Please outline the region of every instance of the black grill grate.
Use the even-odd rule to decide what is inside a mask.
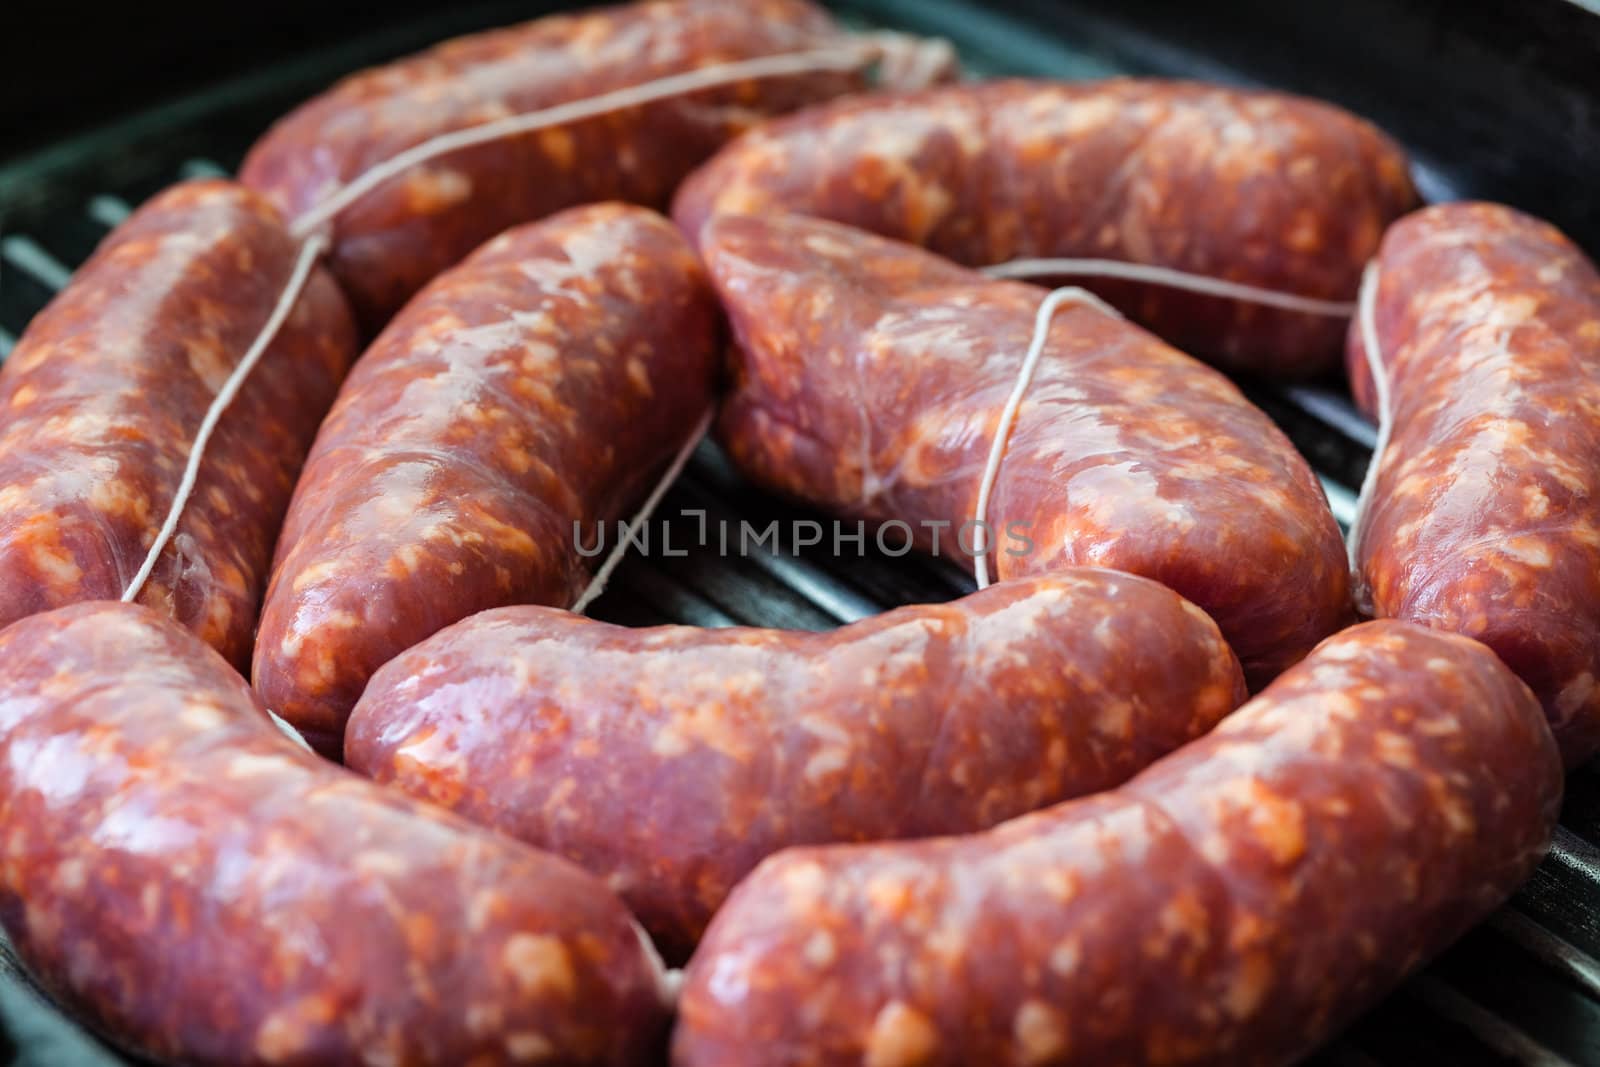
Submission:
[[[1353,1027],[1316,1059],[1332,1065],[1443,1063],[1600,1064],[1600,766],[1593,764],[1571,775],[1561,827],[1552,854],[1512,902]],[[177,178],[229,173],[255,135],[287,107],[347,71],[465,29],[513,21],[527,11],[502,3],[418,19],[352,46],[311,54],[41,152],[0,171],[0,356],[106,232],[146,197]],[[822,630],[908,602],[943,600],[972,589],[971,580],[941,562],[876,554],[835,556],[830,544],[792,554],[759,553],[742,558],[695,546],[702,512],[709,528],[814,517],[746,487],[714,445],[704,444],[659,510],[683,556],[630,555],[593,613],[634,626],[674,621],[709,626],[746,624]],[[1225,64],[1188,37],[1162,37],[1145,24],[1053,8],[1031,24],[952,0],[858,0],[847,13],[863,21],[944,34],[978,72],[1090,77],[1122,72],[1178,74],[1250,83],[1249,71]],[[1336,382],[1285,388],[1247,381],[1244,386],[1318,469],[1340,523],[1347,523],[1375,435]],[[36,1001],[0,952],[0,1061],[18,1064],[119,1063]],[[1429,198],[1500,194],[1506,184],[1495,170],[1431,167],[1425,145],[1413,144]],[[1388,117],[1369,86],[1335,94],[1405,135],[1405,116]],[[1586,188],[1566,202],[1580,231],[1590,219]],[[1325,90],[1311,73],[1289,87]]]

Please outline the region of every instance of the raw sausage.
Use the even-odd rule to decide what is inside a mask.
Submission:
[[[1358,605],[1373,615],[1402,618],[1471,636],[1487,644],[1540,695],[1569,766],[1600,752],[1600,356],[1600,273],[1578,248],[1550,225],[1500,205],[1456,202],[1411,214],[1388,231],[1378,259],[1373,321],[1389,393],[1390,429],[1355,533]],[[1359,327],[1350,334],[1350,376],[1373,411],[1373,385]]]
[[[399,152],[441,134],[718,63],[816,49],[848,41],[825,12],[805,0],[657,0],[554,17],[452,40],[418,55],[352,76],[283,118],[252,148],[241,170],[241,180],[267,195],[290,219],[299,216],[331,192]],[[370,333],[376,331],[423,284],[500,231],[574,205],[613,198],[664,208],[680,179],[729,138],[764,117],[862,87],[861,75],[825,70],[750,81],[468,148],[410,170],[349,207],[335,219],[329,264]]]
[[[1001,578],[1036,574],[1070,564],[1109,567],[1155,578],[1215,618],[1257,688],[1300,657],[1348,617],[1348,573],[1338,527],[1313,473],[1283,435],[1222,376],[1111,314],[1071,304],[1055,314],[1043,357],[1011,433],[987,514],[991,526],[1018,529],[1018,537],[996,538],[995,566]],[[720,434],[732,458],[753,481],[833,511],[912,524],[930,549],[938,522],[951,549],[974,513],[978,487],[1002,406],[1014,385],[1045,291],[1031,286],[989,280],[916,248],[815,218],[721,216],[702,230],[703,253],[739,342],[733,390],[720,415]]]
[[[138,571],[167,516],[201,421],[222,384],[266,321],[291,271],[296,249],[275,210],[258,195],[233,182],[203,181],[180,184],[154,198],[120,225],[25,332],[0,375],[0,624],[77,601],[120,597]],[[314,272],[283,327],[218,425],[177,528],[137,599],[175,617],[242,670],[249,662],[251,637],[275,539],[305,454],[358,348],[350,314],[334,282],[321,270]]]
[[[240,676],[194,637],[142,606],[94,601],[16,622],[0,636],[0,921],[35,978],[88,1023],[136,1053],[195,1065],[378,1064],[405,1067],[543,1062],[634,1067],[663,1042],[667,1012],[658,964],[622,903],[599,882],[565,861],[481,830],[320,760],[280,734]]]
[[[762,125],[729,145],[687,180],[675,199],[674,215],[691,234],[718,212],[800,211],[916,243],[971,267],[1027,257],[1094,257],[1157,265],[1315,298],[1349,301],[1386,225],[1417,202],[1403,151],[1372,125],[1328,104],[1280,93],[1150,79],[1121,78],[1073,84],[1015,80],[942,88],[909,95],[877,94],[840,100]],[[1337,364],[1343,322],[1153,286],[1087,278],[1082,281],[1177,347],[1226,366],[1285,378],[1316,374]]]
[[[1495,907],[1532,871],[1548,844],[1563,791],[1560,758],[1534,696],[1476,641],[1383,620],[1339,633],[1207,736],[1159,762],[1118,790],[1017,819],[984,834],[922,842],[792,849],[764,862],[719,912],[688,971],[673,1050],[676,1067],[961,1067],[1032,1067],[1148,1063],[1243,1067],[1289,1063],[1311,1049]]]
[[[569,606],[588,578],[575,531],[622,518],[711,405],[722,331],[714,297],[693,251],[666,219],[642,208],[611,204],[580,208],[507,232],[431,284],[380,336],[355,367],[315,443],[286,521],[262,615],[254,660],[254,681],[265,702],[327,753],[338,754],[346,717],[373,671],[405,648],[478,610],[520,602]]]
[[[344,754],[351,768],[574,860],[619,890],[670,959],[685,959],[729,889],[763,857],[790,844],[875,840],[976,830],[1060,800],[1115,786],[1152,761],[1205,732],[1246,697],[1240,668],[1209,617],[1158,584],[1118,572],[1080,569],[990,587],[950,604],[910,606],[824,634],[669,626],[634,631],[542,607],[512,607],[473,616],[396,658],[377,673],[351,717]]]

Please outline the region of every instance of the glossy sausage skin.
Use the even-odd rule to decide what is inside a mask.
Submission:
[[[663,1040],[666,1017],[659,968],[623,904],[601,884],[568,862],[483,831],[320,760],[280,734],[242,679],[218,656],[171,622],[140,606],[90,602],[28,618],[0,635],[0,922],[35,978],[88,1023],[131,1050],[184,1064],[249,1065],[380,1063],[401,1067],[541,1062],[635,1066]]]
[[[362,173],[431,137],[511,115],[536,111],[714,64],[843,45],[847,40],[824,11],[805,0],[656,0],[554,17],[453,40],[412,57],[354,75],[280,120],[249,152],[240,179],[266,195],[292,219]],[[335,219],[329,263],[369,331],[376,331],[422,285],[501,230],[579,204],[615,198],[664,209],[678,181],[726,141],[762,118],[862,87],[859,74],[821,72],[749,81],[468,148],[418,167],[374,190]]]
[[[717,212],[800,211],[921,245],[971,267],[1027,257],[1107,258],[1168,267],[1317,298],[1353,300],[1361,271],[1389,222],[1417,203],[1404,153],[1375,127],[1331,105],[1279,93],[1150,79],[1075,83],[1009,80],[908,94],[851,97],[763,125],[730,144],[686,182],[676,198],[674,215],[691,234]],[[1285,378],[1315,374],[1337,363],[1343,321],[1182,293],[1176,289],[1089,279],[1085,283],[1178,348],[1230,367]]]
[[[1284,436],[1223,377],[1138,328],[1095,308],[1068,303],[1053,318],[1049,341],[1011,434],[987,516],[1000,542],[990,567],[1002,578],[1036,574],[1070,564],[1109,567],[1155,578],[1215,618],[1257,688],[1299,658],[1348,615],[1348,573],[1339,531],[1313,473]],[[733,460],[756,482],[820,506],[876,520],[907,522],[931,544],[932,522],[946,522],[945,546],[974,514],[978,487],[1000,411],[1015,383],[1045,290],[1013,282],[994,282],[916,248],[828,222],[794,216],[719,216],[702,231],[703,253],[739,341],[734,388],[721,413],[720,433]],[[997,532],[1021,522],[1034,548]]]
[[[1569,766],[1600,752],[1600,291],[1600,272],[1568,239],[1546,223],[1497,204],[1457,203],[1427,208],[1394,225],[1383,242],[1374,310],[1378,343],[1390,383],[1393,426],[1357,535],[1357,602],[1372,615],[1401,618],[1475,637],[1491,648],[1540,695]],[[1350,373],[1371,411],[1372,383],[1358,328],[1351,331]]]
[[[1209,617],[1157,583],[1111,571],[1080,569],[990,587],[950,604],[910,606],[820,635],[760,629],[622,628],[545,607],[513,607],[474,616],[403,654],[377,673],[351,718],[345,753],[350,767],[606,875],[671,959],[685,959],[729,889],[765,856],[787,845],[913,837],[977,830],[1057,801],[1115,786],[1149,763],[1207,731],[1246,697],[1237,662]]]
[[[337,754],[346,718],[373,670],[442,627],[481,610],[519,602],[568,606],[587,582],[590,562],[578,555],[575,525],[612,524],[637,502],[710,404],[722,331],[714,297],[692,250],[666,219],[640,208],[612,203],[580,208],[510,231],[428,286],[361,357],[315,442],[285,524],[262,616],[254,660],[254,681],[268,706],[299,728],[321,749]]]
[[[296,249],[274,209],[255,193],[229,181],[184,182],[158,195],[118,226],[55,299],[31,322],[0,375],[0,624],[76,601],[119,598],[142,564],[170,508],[200,423],[218,390],[268,318],[293,267]],[[174,534],[138,599],[178,619],[242,670],[248,664],[252,634],[274,544],[303,458],[357,350],[349,309],[329,276],[317,269],[281,330],[221,420],[205,452],[197,483]]]
[[[719,912],[689,969],[673,1051],[676,1067],[959,1067],[1032,1067],[1148,1063],[1241,1067],[1286,1064],[1303,1055],[1494,908],[1532,871],[1549,842],[1563,788],[1559,756],[1535,698],[1485,647],[1469,640],[1391,620],[1340,632],[1207,736],[1154,765],[1122,788],[1017,819],[984,834],[911,843],[793,849],[764,862]]]

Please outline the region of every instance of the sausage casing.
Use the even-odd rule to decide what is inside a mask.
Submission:
[[[711,403],[721,329],[713,294],[693,251],[666,219],[641,208],[609,203],[580,208],[507,232],[431,284],[382,334],[357,363],[317,438],[290,507],[262,614],[254,661],[254,682],[266,703],[325,751],[337,754],[345,720],[373,670],[404,649],[475,611],[515,603],[570,604],[587,582],[589,562],[578,551],[578,530],[619,519],[644,493]]]
[[[731,887],[763,857],[791,844],[874,840],[976,830],[1057,801],[1117,785],[1147,764],[1208,730],[1245,698],[1243,675],[1212,620],[1154,582],[1107,570],[1077,569],[991,587],[950,604],[908,606],[822,635],[761,629],[622,628],[548,608],[512,607],[473,616],[403,654],[378,671],[351,718],[344,755],[351,768],[568,858],[609,879],[671,959],[685,958]]]
[[[1353,300],[1363,265],[1375,251],[1385,226],[1417,202],[1402,149],[1370,124],[1330,104],[1280,93],[1144,78],[1121,78],[1098,82],[999,81],[905,94],[856,95],[765,124],[734,141],[686,181],[675,200],[674,215],[692,234],[714,213],[805,212],[909,241],[973,267],[1027,257],[1107,258],[1161,266],[1319,299]],[[1082,281],[1178,348],[1231,367],[1287,378],[1313,374],[1337,364],[1342,321],[1148,285],[1087,277]]]
[[[318,759],[280,734],[240,676],[196,639],[144,607],[92,601],[23,620],[0,633],[0,921],[35,978],[86,1021],[131,1050],[188,1065],[380,1063],[403,1067],[550,1062],[634,1067],[660,1045],[667,1019],[658,966],[623,904],[601,884],[566,861],[485,832]]]
[[[1256,687],[1302,656],[1348,615],[1348,568],[1338,528],[1312,471],[1278,429],[1221,374],[1177,352],[1144,331],[1091,306],[1067,304],[1053,318],[1046,348],[1010,433],[985,520],[994,528],[993,571],[1004,579],[1071,565],[1107,566],[1158,580],[1199,606],[1217,622]],[[1028,285],[992,281],[916,248],[815,218],[723,215],[702,229],[702,251],[739,341],[734,386],[720,417],[720,435],[734,461],[753,481],[834,511],[911,525],[927,549],[942,522],[944,546],[955,546],[976,508],[980,480],[1004,403],[1014,387],[1044,291]],[[999,536],[1017,522],[1027,538]]]
[[[290,274],[297,251],[275,210],[257,194],[230,181],[183,182],[152,199],[119,226],[26,331],[0,373],[0,624],[77,601],[120,598],[143,562],[170,509],[203,417],[224,382],[270,315]],[[137,599],[175,617],[242,670],[249,660],[251,638],[274,544],[302,460],[358,348],[348,308],[331,278],[316,268],[283,326],[217,425],[177,528]]]
[[[1485,647],[1467,639],[1388,619],[1343,631],[1211,732],[1113,791],[1014,820],[984,834],[922,842],[792,849],[762,863],[719,912],[689,968],[673,1049],[676,1067],[944,1067],[1054,1067],[1124,1063],[1276,1065],[1302,1056],[1503,900],[1530,873],[1548,844],[1563,791],[1560,758],[1535,698]]]
[[[1600,289],[1596,266],[1552,226],[1503,206],[1476,202],[1430,206],[1392,227],[1379,254],[1373,322],[1389,387],[1392,426],[1355,534],[1358,604],[1366,611],[1466,634],[1487,644],[1540,695],[1569,766],[1600,752]],[[1373,387],[1359,328],[1351,329],[1351,377],[1371,408]]]
[[[364,172],[415,145],[451,131],[587,98],[713,64],[843,45],[847,40],[824,11],[805,0],[655,0],[553,17],[452,40],[413,57],[351,76],[282,119],[251,149],[240,174],[292,219]],[[664,209],[680,179],[728,139],[764,117],[861,87],[861,76],[835,70],[751,80],[462,149],[408,170],[345,209],[333,222],[329,263],[368,330],[374,332],[422,285],[498,232],[574,205],[614,198]]]

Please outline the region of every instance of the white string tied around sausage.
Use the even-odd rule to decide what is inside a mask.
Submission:
[[[848,72],[870,66],[884,55],[885,45],[868,37],[824,48],[710,65],[548,108],[509,116],[439,135],[405,150],[359,175],[293,221],[291,231],[298,239],[312,233],[379,186],[414,167],[465,148],[596,117],[658,101],[744,81],[826,71]]]
[[[1062,305],[1071,302],[1092,307],[1121,320],[1122,315],[1102,300],[1081,287],[1069,286],[1051,291],[1041,303],[1036,314],[1032,336],[1014,385],[1000,413],[979,487],[974,513],[975,533],[973,552],[977,587],[983,589],[990,585],[987,558],[989,551],[986,520],[990,499],[1017,415],[1043,353],[1055,313]]]
[[[1109,278],[1147,283],[1291,311],[1321,316],[1348,319],[1355,313],[1357,304],[1350,302],[1314,298],[1166,267],[1099,258],[1023,258],[982,268],[984,273],[996,278],[1018,278],[1054,274]]]
[[[1381,352],[1375,317],[1375,306],[1379,275],[1378,263],[1373,259],[1365,268],[1359,293],[1357,318],[1366,364],[1373,383],[1378,420],[1378,430],[1371,457],[1360,487],[1347,541],[1348,559],[1353,572],[1357,569],[1361,535],[1365,513],[1375,489],[1380,466],[1391,434],[1393,415],[1391,404],[1389,374]]]
[[[1295,311],[1331,317],[1349,318],[1357,304],[1324,300],[1163,268],[1101,259],[1021,259],[987,268],[986,272],[998,277],[1061,273],[1097,274],[1178,288]],[[974,548],[976,585],[981,589],[989,586],[986,514],[1012,429],[1043,352],[1056,310],[1068,302],[1090,306],[1119,319],[1124,317],[1103,300],[1081,287],[1069,286],[1049,292],[1036,314],[1033,334],[1014,386],[1001,412],[980,483],[974,516],[976,534]],[[695,448],[708,432],[714,412],[705,413],[636,515],[628,522],[621,537],[570,610],[581,615],[604,590],[613,572],[624,558],[638,528],[650,518],[663,496],[681,473]]]
[[[222,416],[238,394],[247,378],[277,335],[309,279],[316,260],[325,247],[325,240],[319,236],[305,241],[300,247],[287,281],[264,325],[216,393],[202,420],[191,445],[184,471],[164,521],[149,548],[141,566],[122,594],[122,602],[133,602],[142,590],[166,546],[174,535],[182,513],[195,488],[205,450]]]
[[[1161,267],[1101,259],[1041,258],[1016,260],[984,268],[984,273],[999,278],[1036,276],[1042,274],[1074,274],[1118,278],[1188,290],[1199,293],[1327,317],[1350,318],[1358,304],[1318,299]],[[1001,411],[979,487],[973,518],[976,534],[973,552],[976,584],[980,590],[989,586],[987,520],[990,500],[1020,407],[1040,361],[1055,312],[1063,303],[1072,302],[1091,305],[1108,314],[1123,318],[1115,309],[1082,288],[1069,286],[1052,291],[1039,306],[1030,343],[1011,393]]]

